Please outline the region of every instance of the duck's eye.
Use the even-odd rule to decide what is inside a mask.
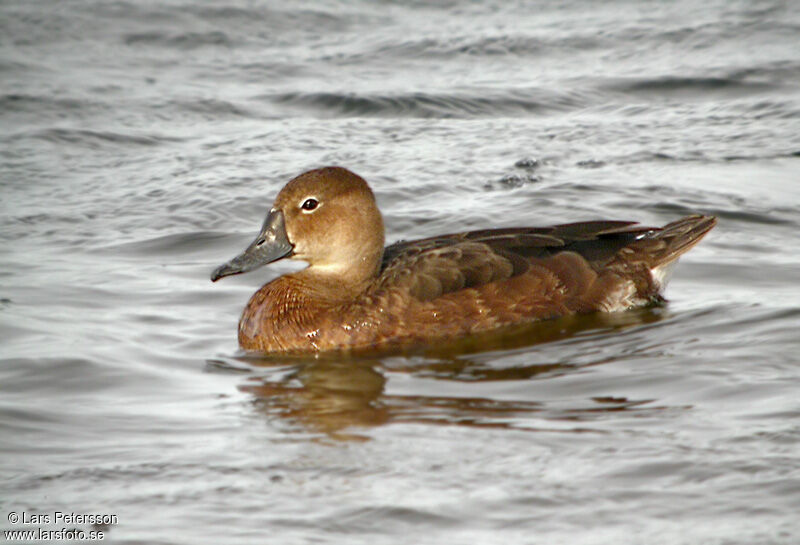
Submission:
[[[312,211],[317,208],[317,207],[319,203],[316,199],[312,198],[308,198],[310,199],[307,199],[302,203],[301,208],[306,211]]]

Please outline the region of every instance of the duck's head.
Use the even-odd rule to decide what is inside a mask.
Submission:
[[[241,254],[214,270],[211,276],[212,281],[231,275],[247,272],[283,258],[291,258],[309,262],[308,272],[336,278],[345,278],[351,282],[362,282],[377,275],[383,253],[384,241],[383,222],[372,192],[364,180],[349,170],[339,167],[326,167],[303,173],[290,181],[278,194],[258,236]]]

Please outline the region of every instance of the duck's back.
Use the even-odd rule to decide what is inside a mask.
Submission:
[[[713,217],[689,216],[660,228],[642,227],[631,222],[603,221],[565,224],[542,228],[517,228],[475,231],[394,244],[386,248],[379,278],[358,303],[355,313],[363,313],[363,324],[374,328],[375,341],[423,342],[491,330],[496,328],[578,313],[618,311],[662,301],[662,292],[671,265],[702,238],[716,223]],[[367,336],[354,335],[355,344],[369,344]]]

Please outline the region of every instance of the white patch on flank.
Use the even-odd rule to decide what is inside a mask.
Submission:
[[[658,288],[659,293],[664,290],[669,280],[675,264],[677,263],[677,259],[669,263],[661,265],[650,270],[650,272],[654,282]]]

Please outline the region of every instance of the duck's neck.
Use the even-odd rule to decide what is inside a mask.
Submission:
[[[338,305],[353,300],[365,291],[367,287],[377,276],[377,267],[371,267],[365,270],[358,270],[354,266],[341,270],[334,268],[324,268],[312,266],[290,275],[298,288],[303,291],[303,298],[315,302],[320,305]]]
[[[382,236],[380,244],[369,243],[356,248],[351,245],[345,253],[335,252],[330,253],[332,258],[322,262],[312,262],[307,268],[288,276],[292,277],[301,284],[304,291],[311,297],[319,298],[321,302],[330,302],[335,303],[347,301],[351,301],[365,290],[378,276],[383,255]]]

